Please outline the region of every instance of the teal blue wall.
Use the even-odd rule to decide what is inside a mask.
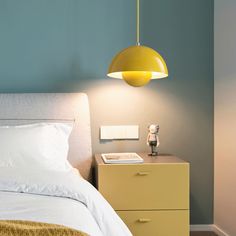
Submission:
[[[212,223],[213,187],[213,0],[141,0],[141,39],[142,43],[153,47],[163,55],[167,62],[170,74],[168,79],[153,81],[144,88],[130,88],[121,81],[106,78],[105,74],[110,61],[114,54],[123,48],[135,43],[135,0],[98,0],[94,1],[78,0],[0,0],[0,92],[72,92],[85,91],[89,95],[91,110],[93,152],[118,151],[149,151],[145,143],[148,124],[155,122],[160,124],[160,137],[161,141],[160,152],[172,153],[190,162],[191,166],[191,223],[197,224]],[[140,141],[120,141],[105,143],[99,141],[99,126],[105,124],[138,124],[140,128]]]

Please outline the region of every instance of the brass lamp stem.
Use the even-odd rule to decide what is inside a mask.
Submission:
[[[138,45],[139,47],[140,43],[140,18],[139,20],[140,16],[140,5],[139,0],[137,0],[137,5],[136,20],[136,45]]]

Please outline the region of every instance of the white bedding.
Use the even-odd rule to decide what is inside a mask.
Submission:
[[[0,192],[0,219],[17,220],[27,220],[32,221],[49,223],[63,225],[72,228],[80,230],[89,234],[90,235],[103,236],[96,222],[84,204],[79,202],[74,201],[70,199],[56,197],[35,195],[35,194],[14,193],[10,192]]]
[[[132,235],[124,223],[119,218],[111,207],[95,188],[80,176],[74,170],[65,172],[40,170],[36,169],[25,170],[13,168],[0,168],[0,219],[9,219],[28,220],[59,224],[63,225],[83,231],[92,236],[128,236]]]

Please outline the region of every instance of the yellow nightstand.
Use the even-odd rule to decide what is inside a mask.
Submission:
[[[112,206],[127,225],[133,234],[135,236],[189,236],[189,164],[186,162],[176,157],[168,155],[161,155],[157,157],[150,157],[146,154],[138,153],[144,160],[143,164],[105,164],[100,155],[95,155],[96,170],[97,176],[97,186],[99,191],[107,200]]]

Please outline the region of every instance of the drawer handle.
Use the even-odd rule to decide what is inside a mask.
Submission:
[[[138,219],[138,222],[142,223],[146,223],[151,222],[151,219],[145,218],[142,218]]]
[[[137,175],[141,176],[145,176],[149,175],[149,172],[138,172]]]

